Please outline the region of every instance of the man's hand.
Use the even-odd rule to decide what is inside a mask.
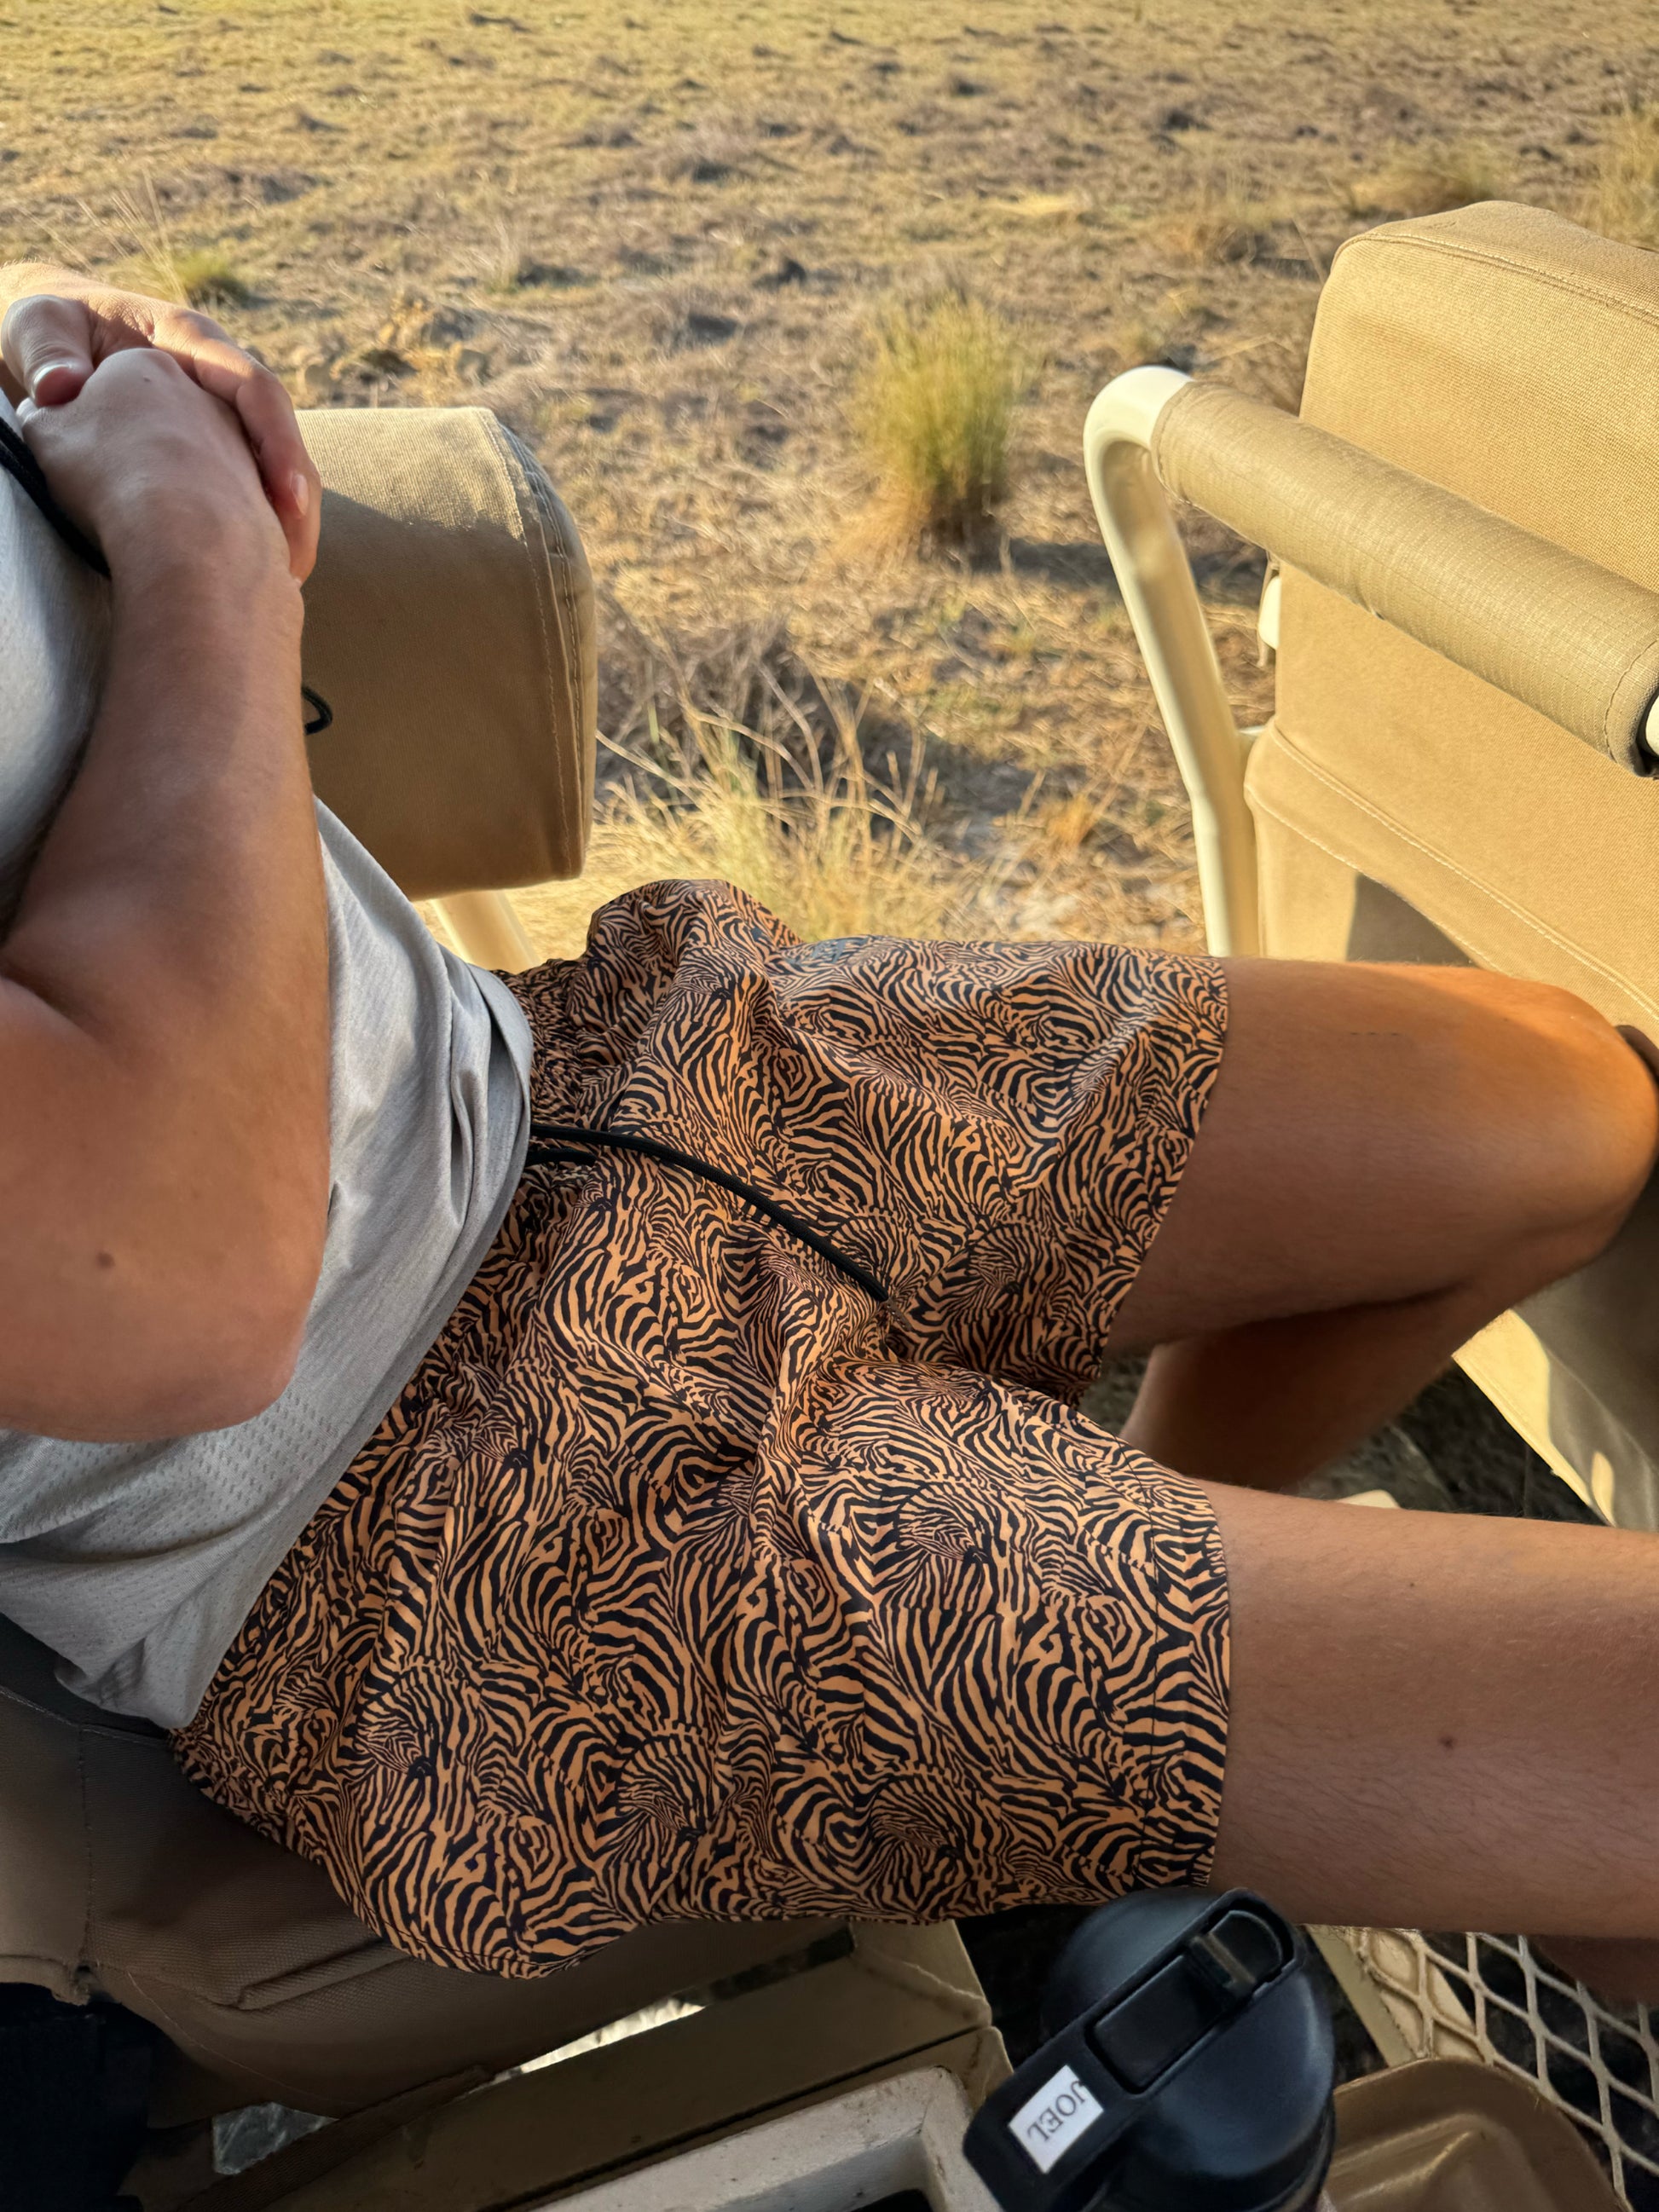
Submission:
[[[85,379],[76,398],[47,408],[25,404],[21,417],[27,438],[63,507],[102,549],[119,585],[137,562],[154,574],[179,566],[211,570],[222,580],[274,574],[293,592],[284,540],[232,407],[195,384],[173,360],[160,351],[126,350],[106,360]]]
[[[289,396],[276,377],[252,359],[213,319],[187,307],[104,286],[69,271],[40,264],[0,268],[0,386],[15,404],[52,410],[75,399],[99,366],[117,354],[149,349],[168,356],[205,391],[233,410],[256,462],[270,506],[283,531],[291,574],[302,582],[315,562],[320,506],[320,482],[303,442]]]

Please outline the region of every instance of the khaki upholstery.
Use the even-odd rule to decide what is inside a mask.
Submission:
[[[1324,430],[1220,386],[1190,384],[1159,415],[1151,449],[1160,480],[1299,570],[1546,715],[1638,774],[1655,764],[1643,740],[1648,712],[1659,693],[1659,595],[1417,475],[1381,459]]]
[[[737,1972],[812,1942],[830,1923],[659,1926],[617,1942],[585,1965],[540,1981],[511,1982],[425,1965],[393,1950],[344,1909],[319,1869],[264,1840],[201,1796],[182,1777],[160,1731],[94,1711],[57,1686],[49,1653],[0,1620],[0,1980],[34,1982],[70,2002],[101,1991],[162,2027],[185,2064],[173,2066],[155,2118],[164,2123],[264,2100],[337,2115],[370,2106],[418,2084],[475,2070],[486,2076],[663,1996]]]
[[[520,885],[580,872],[592,795],[596,678],[592,590],[584,554],[571,520],[538,465],[486,409],[315,410],[300,418],[325,486],[319,560],[306,590],[305,679],[332,708],[334,724],[311,741],[315,789],[413,898]]]
[[[1659,1037],[1659,782],[1631,775],[1547,718],[1296,571],[1286,571],[1280,611],[1277,713],[1251,752],[1248,793],[1257,826],[1265,946],[1274,954],[1328,957],[1452,957],[1571,988],[1619,1022]],[[1601,240],[1539,210],[1492,204],[1366,233],[1341,249],[1319,307],[1303,419],[1651,592],[1659,583],[1659,256]],[[1631,1525],[1659,1528],[1659,1218],[1647,1204],[1604,1259],[1476,1340],[1464,1362],[1525,1433],[1608,1513]],[[1574,641],[1557,633],[1550,647],[1570,657]]]

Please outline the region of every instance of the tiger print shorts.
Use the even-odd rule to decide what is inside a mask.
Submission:
[[[758,1188],[887,1289],[885,1302],[774,1218],[681,1164],[622,1150],[530,1165],[493,1249],[421,1368],[270,1580],[176,1748],[194,1780],[257,1828],[322,1864],[352,1908],[405,1951],[463,1970],[534,1977],[650,1921],[836,1915],[916,1921],[1203,1879],[1213,1846],[1226,1733],[1227,1614],[1223,1555],[1206,1498],[1073,1411],[1182,1173],[1220,1060],[1226,1009],[1221,970],[1209,960],[1089,945],[987,946],[860,939],[805,946],[742,893],[682,883],[634,892],[597,915],[585,957],[511,979],[535,1031],[532,1120],[644,1133]]]

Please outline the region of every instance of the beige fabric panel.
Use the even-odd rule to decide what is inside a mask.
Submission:
[[[1323,854],[1392,889],[1480,965],[1574,989],[1615,1022],[1632,1024],[1659,1039],[1659,880],[1639,854],[1651,848],[1642,825],[1614,809],[1600,846],[1575,834],[1577,796],[1569,779],[1538,779],[1469,775],[1464,809],[1416,805],[1420,786],[1434,799],[1437,788],[1402,738],[1398,770],[1381,800],[1340,775],[1308,749],[1292,743],[1275,721],[1253,747],[1247,786],[1266,880],[1262,904],[1265,950],[1284,952],[1296,903],[1308,896],[1308,869],[1292,848],[1280,849],[1278,833],[1290,830]],[[1565,754],[1626,788],[1647,790],[1557,731]],[[1375,737],[1368,701],[1346,698],[1355,744]],[[1501,772],[1486,749],[1470,748],[1479,764]],[[1435,835],[1420,834],[1423,814]]]
[[[1163,482],[1279,558],[1535,709],[1638,774],[1651,764],[1642,739],[1647,710],[1659,693],[1659,595],[1310,424],[1219,386],[1190,385],[1164,407],[1153,434],[1153,462]]]
[[[513,1981],[437,1968],[379,1946],[356,1972],[307,1977],[303,1969],[252,1989],[246,1998],[232,2002],[149,1964],[137,1969],[106,1961],[98,1979],[112,1997],[161,2027],[191,2069],[179,2069],[185,2093],[156,2111],[156,2122],[168,2124],[252,2102],[280,2101],[296,2109],[338,2115],[362,2110],[425,2083],[477,2068],[490,2076],[668,1996],[732,1976],[806,1947],[833,1930],[829,1923],[669,1923],[634,1932],[570,1970],[533,1981]],[[173,1935],[174,1949],[191,1933],[188,1923]]]
[[[1297,927],[1297,903],[1271,887],[1328,877],[1334,863],[1386,884],[1483,965],[1573,988],[1609,1017],[1659,1036],[1659,787],[1625,774],[1534,712],[1302,575],[1287,573],[1282,599],[1277,716],[1250,761],[1250,799],[1270,860],[1263,925],[1272,950]],[[1653,256],[1597,240],[1538,211],[1491,206],[1368,234],[1343,249],[1321,306],[1304,407],[1309,420],[1650,588],[1659,586],[1659,508],[1651,494],[1659,445],[1659,289]],[[1602,1260],[1477,1338],[1462,1356],[1469,1370],[1556,1469],[1623,1526],[1659,1526],[1659,1218],[1650,1200]]]
[[[1346,859],[1299,836],[1279,823],[1267,808],[1257,809],[1251,799],[1255,820],[1259,895],[1263,951],[1275,957],[1337,961],[1346,958],[1358,896],[1358,872]],[[1257,750],[1269,741],[1271,732],[1265,732],[1255,741]]]
[[[1285,576],[1274,733],[1256,746],[1251,801],[1401,892],[1481,962],[1577,988],[1615,1018],[1659,1028],[1659,781],[1629,776],[1534,712],[1300,574]],[[1608,244],[1540,211],[1491,205],[1364,234],[1340,252],[1316,325],[1304,415],[1322,427],[1650,589],[1659,588],[1659,265],[1650,253]]]
[[[311,742],[315,789],[413,897],[529,884],[580,872],[592,804],[596,678],[592,582],[574,525],[538,465],[485,409],[316,410],[301,414],[301,426],[325,483],[321,550],[306,592],[305,678],[333,708],[335,724]]]
[[[1549,1346],[1530,1318],[1513,1311],[1500,1317],[1457,1352],[1458,1362],[1515,1427],[1577,1494],[1614,1525],[1650,1533],[1659,1529],[1659,1458],[1656,1458],[1650,1409],[1638,1407],[1632,1424],[1581,1377],[1565,1354]]]

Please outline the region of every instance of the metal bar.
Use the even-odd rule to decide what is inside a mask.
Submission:
[[[536,964],[536,954],[505,891],[480,890],[453,894],[434,902],[465,960],[481,967],[520,972]]]
[[[1085,424],[1085,465],[1097,515],[1191,805],[1206,941],[1215,954],[1253,954],[1260,950],[1255,830],[1243,795],[1245,745],[1233,721],[1215,651],[1182,545],[1147,450],[1161,409],[1191,380],[1173,369],[1149,367],[1133,369],[1111,381],[1096,398]]]
[[[1321,1954],[1334,1977],[1376,2047],[1386,2066],[1390,2068],[1415,2061],[1424,2054],[1413,2047],[1389,2007],[1382,1990],[1366,1971],[1364,1964],[1338,1927],[1310,1926],[1306,1932]]]

